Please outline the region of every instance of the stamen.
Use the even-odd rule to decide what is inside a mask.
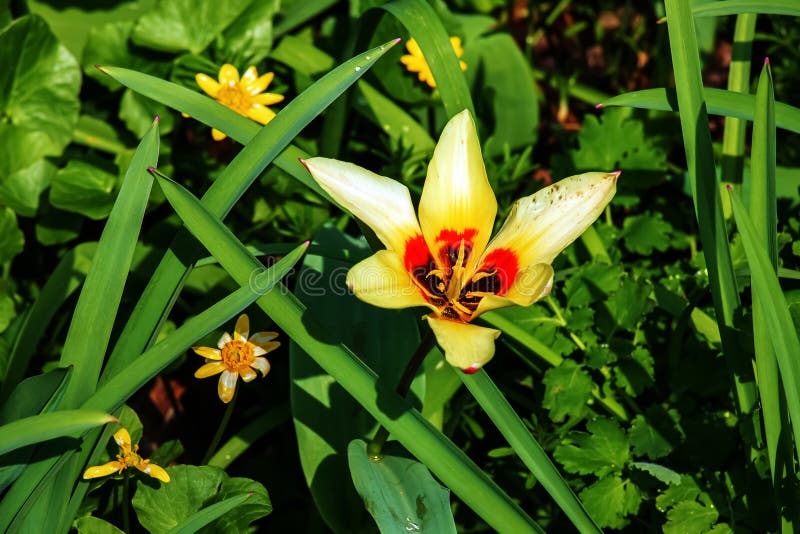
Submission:
[[[467,291],[465,295],[465,298],[480,298],[488,296],[495,295],[495,293],[482,291]]]
[[[460,293],[462,285],[461,281],[466,270],[463,265],[465,257],[465,240],[461,239],[459,247],[458,256],[455,264],[452,268],[452,275],[448,283],[446,295],[451,301],[455,301],[458,297]]]

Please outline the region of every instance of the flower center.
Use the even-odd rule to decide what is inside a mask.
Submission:
[[[252,97],[238,84],[230,84],[222,86],[217,94],[216,99],[224,105],[245,116],[252,106]]]
[[[253,351],[252,345],[237,339],[230,341],[224,345],[221,351],[221,357],[224,364],[230,371],[238,371],[243,368],[251,365],[255,358]]]
[[[463,232],[444,231],[438,236],[436,256],[439,261],[435,261],[422,236],[415,237],[407,242],[404,259],[406,267],[426,300],[438,308],[441,316],[450,319],[467,322],[471,320],[482,298],[489,295],[503,295],[513,282],[518,271],[518,264],[516,254],[504,249],[495,250],[482,259],[480,266],[470,262],[470,256],[474,248],[473,239],[477,232],[469,229]]]

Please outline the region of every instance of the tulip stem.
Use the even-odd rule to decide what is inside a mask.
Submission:
[[[215,434],[211,441],[200,465],[206,465],[216,450],[226,429],[232,415],[238,394],[238,387],[234,392],[234,396],[228,404],[226,410]]]
[[[406,366],[395,390],[398,395],[405,397],[410,389],[412,382],[425,358],[435,344],[436,340],[432,331],[428,330],[421,340],[419,345]],[[367,446],[367,454],[372,460],[377,461],[382,458],[382,450],[389,435],[388,429],[380,425],[374,436]]]

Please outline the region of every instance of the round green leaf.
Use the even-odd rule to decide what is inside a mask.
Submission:
[[[52,205],[64,210],[82,214],[93,219],[102,219],[108,216],[114,202],[114,196],[113,191],[117,181],[115,176],[83,161],[74,160],[69,162],[64,169],[60,169],[53,180],[50,192],[50,201]]]
[[[10,260],[20,252],[22,251],[24,244],[24,236],[18,227],[15,213],[9,208],[3,208],[0,212],[0,264]]]

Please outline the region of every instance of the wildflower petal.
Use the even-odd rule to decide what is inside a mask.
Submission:
[[[566,178],[514,203],[511,212],[501,229],[487,248],[486,255],[499,248],[511,249],[518,255],[520,269],[540,263],[551,263],[556,256],[586,230],[603,211],[614,195],[618,173],[592,172]]]
[[[395,309],[418,306],[430,306],[425,298],[405,268],[403,259],[398,253],[388,250],[382,250],[355,265],[348,273],[346,280],[347,285],[359,299],[372,305],[384,308]]]
[[[202,90],[207,94],[213,98],[215,98],[219,92],[220,86],[218,82],[207,75],[206,74],[198,73],[195,77],[197,83]]]
[[[417,57],[423,57],[423,55],[420,47],[416,40],[410,37],[406,42],[406,48],[411,55]]]
[[[276,113],[270,109],[266,107],[259,104],[253,104],[247,112],[247,117],[261,124],[266,124],[275,117]]]
[[[83,479],[92,479],[109,475],[118,472],[120,472],[125,469],[125,464],[119,461],[112,461],[102,465],[90,467],[84,472]]]
[[[262,93],[264,94],[259,94],[253,97],[252,100],[254,103],[259,104],[266,106],[272,105],[284,101],[284,95],[272,93]]]
[[[212,128],[212,138],[216,141],[220,141],[224,140],[227,136],[226,134],[215,128]]]
[[[482,298],[473,316],[474,317],[488,311],[513,305],[528,306],[548,295],[552,287],[554,272],[551,265],[542,263],[531,266],[518,272],[512,285],[502,296],[488,295]]]
[[[192,347],[192,350],[197,354],[207,359],[216,360],[221,360],[221,354],[220,349],[213,348],[209,347]]]
[[[280,342],[275,341],[271,342],[265,342],[258,345],[251,343],[254,356],[261,356],[270,352],[278,348],[281,344]]]
[[[229,333],[225,332],[220,338],[217,345],[219,349],[222,349],[228,343],[233,339],[230,335]]]
[[[275,332],[258,332],[249,337],[248,342],[252,344],[257,346],[261,346],[264,344],[277,338],[279,334]]]
[[[474,372],[479,369],[493,357],[495,350],[495,340],[500,334],[500,330],[482,327],[462,322],[437,318],[431,315],[425,317],[434,333],[438,343],[443,350],[448,363],[466,372]]]
[[[408,189],[397,181],[373,173],[356,165],[331,159],[314,157],[303,161],[306,167],[323,189],[340,205],[375,231],[376,235],[389,250],[403,251],[407,241],[420,233],[420,228],[411,201]]]
[[[238,373],[225,370],[221,375],[218,384],[218,397],[226,404],[232,400],[238,378]]]
[[[157,465],[150,462],[150,460],[144,460],[134,465],[137,469],[146,474],[161,481],[161,482],[166,483],[170,482],[170,478],[168,473],[161,467]]]
[[[201,379],[216,375],[224,371],[227,367],[221,362],[211,362],[205,364],[196,370],[194,374],[195,378]]]
[[[238,71],[233,65],[229,64],[224,64],[221,68],[219,72],[219,80],[220,84],[225,85],[236,85],[240,80]]]
[[[253,380],[257,377],[257,373],[251,368],[247,367],[240,371],[240,376],[244,382],[249,382]]]
[[[257,70],[255,66],[249,66],[246,70],[241,77],[240,83],[245,86],[249,86],[253,84],[256,80],[258,78],[258,74]]]
[[[486,174],[475,125],[467,109],[452,118],[444,128],[429,166],[419,205],[419,219],[423,234],[441,269],[448,267],[441,263],[440,252],[445,245],[458,247],[458,240],[462,238],[471,241],[470,254],[466,264],[474,266],[483,252],[491,234],[497,210],[497,204]]]
[[[458,58],[462,57],[464,52],[462,46],[460,37],[456,36],[450,37],[450,42],[456,56]]]
[[[261,357],[257,357],[250,366],[259,372],[262,376],[262,377],[266,376],[269,372],[271,368],[269,361],[265,358]]]
[[[113,436],[114,441],[125,451],[130,451],[132,444],[131,438],[129,432],[124,428],[120,428]]]
[[[241,314],[237,319],[234,330],[234,339],[244,342],[248,342],[249,330],[249,317],[245,314]]]
[[[274,73],[269,72],[253,80],[252,82],[248,81],[245,86],[250,95],[257,95],[265,90],[269,86],[272,81],[274,77]]]

